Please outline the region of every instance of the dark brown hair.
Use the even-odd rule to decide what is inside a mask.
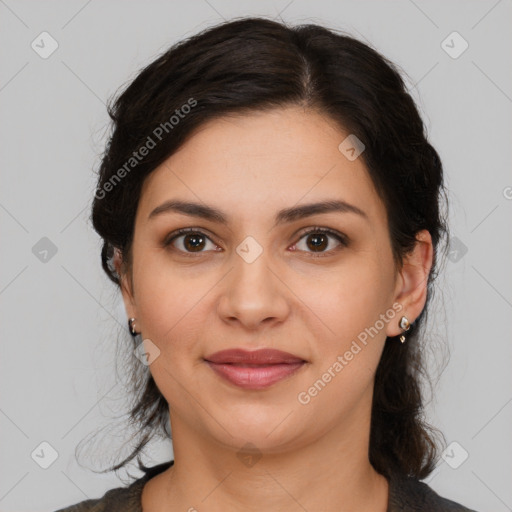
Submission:
[[[291,26],[262,18],[244,18],[220,24],[176,44],[143,69],[109,107],[112,130],[99,170],[98,187],[92,204],[92,223],[103,242],[101,258],[103,268],[110,279],[118,285],[119,279],[112,265],[113,249],[117,248],[123,256],[123,270],[130,274],[132,242],[136,212],[143,182],[154,169],[171,155],[205,122],[230,113],[240,114],[296,105],[319,112],[335,121],[344,130],[356,135],[366,146],[362,156],[377,191],[387,208],[390,239],[397,270],[401,267],[405,255],[413,249],[418,231],[425,229],[431,233],[434,249],[434,263],[428,279],[427,304],[408,332],[404,345],[394,338],[388,338],[376,372],[371,421],[369,460],[377,471],[387,477],[396,474],[424,478],[434,469],[438,450],[435,437],[439,432],[423,422],[422,378],[426,376],[421,331],[433,293],[433,282],[438,270],[441,242],[448,234],[441,202],[445,195],[442,165],[438,154],[428,141],[424,124],[397,68],[372,48],[354,38],[314,24]],[[134,356],[131,370],[133,403],[129,414],[130,422],[136,427],[138,439],[133,449],[125,459],[105,471],[117,470],[136,457],[141,468],[140,452],[156,433],[170,438],[169,408],[148,370]]]

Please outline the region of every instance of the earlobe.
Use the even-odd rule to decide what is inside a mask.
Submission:
[[[416,236],[417,241],[413,250],[405,257],[403,266],[397,279],[399,284],[395,297],[394,302],[402,304],[402,309],[399,315],[404,316],[412,323],[419,317],[426,303],[428,279],[433,262],[433,247],[430,233],[426,230],[422,230]],[[388,336],[395,336],[402,333],[402,330],[396,321],[389,329]]]
[[[133,295],[127,274],[123,269],[122,261],[122,257],[121,253],[118,248],[115,248],[114,251],[113,263],[119,278],[119,283],[125,307],[128,317],[136,317],[136,310]]]

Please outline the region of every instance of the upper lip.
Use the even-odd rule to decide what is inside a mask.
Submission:
[[[279,364],[305,362],[302,358],[296,356],[290,353],[268,348],[249,351],[242,349],[229,349],[220,351],[206,357],[205,360],[214,363],[262,364]]]

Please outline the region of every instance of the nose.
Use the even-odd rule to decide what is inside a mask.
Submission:
[[[232,269],[220,284],[221,290],[218,305],[218,313],[223,321],[233,324],[237,323],[249,330],[259,329],[264,324],[269,325],[283,322],[289,314],[290,304],[288,297],[290,293],[289,289],[280,278],[277,270],[273,269],[271,259],[268,255],[268,251],[264,250],[254,261],[244,259],[238,253],[234,253]]]

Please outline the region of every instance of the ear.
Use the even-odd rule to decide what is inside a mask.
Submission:
[[[417,241],[413,250],[408,254],[404,260],[404,264],[397,277],[393,303],[400,303],[403,308],[398,314],[398,321],[388,323],[386,331],[387,336],[392,337],[403,333],[403,330],[399,327],[398,322],[402,316],[406,316],[411,324],[416,320],[421,313],[426,303],[428,279],[433,262],[433,248],[431,236],[428,230],[422,230],[416,236]]]
[[[137,318],[137,310],[132,288],[132,284],[124,267],[121,252],[117,247],[114,250],[113,264],[119,277],[121,291],[126,312],[129,318]]]

